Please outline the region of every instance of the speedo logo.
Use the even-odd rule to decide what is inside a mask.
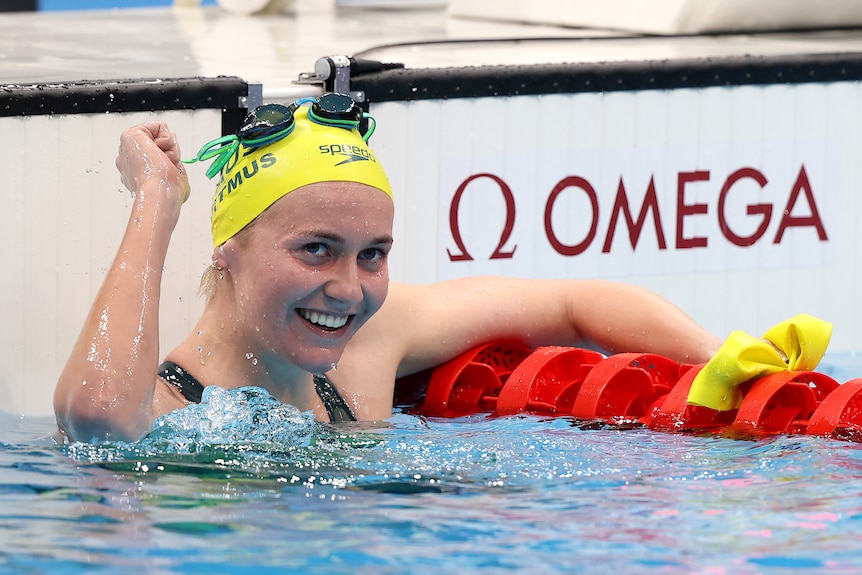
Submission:
[[[354,145],[331,144],[329,145],[323,145],[319,146],[320,153],[343,157],[343,160],[334,165],[337,166],[358,161],[371,161],[376,163],[376,158],[367,148]]]

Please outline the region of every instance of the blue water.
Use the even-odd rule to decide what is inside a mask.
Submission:
[[[384,425],[331,427],[253,390],[214,391],[204,404],[163,417],[151,434],[137,443],[54,445],[50,418],[23,418],[0,413],[0,574],[138,573],[142,574],[421,573],[819,574],[862,573],[862,444],[802,436],[783,436],[751,441],[614,428],[561,418],[475,416],[449,420],[428,420],[398,412]],[[841,378],[842,365],[826,366]]]

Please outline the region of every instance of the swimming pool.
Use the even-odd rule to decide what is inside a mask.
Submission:
[[[140,573],[144,574],[321,573],[653,573],[658,574],[859,573],[862,567],[862,444],[798,435],[766,438],[754,441],[617,428],[565,418],[472,416],[453,419],[426,419],[397,412],[385,425],[329,427],[251,390],[210,394],[209,403],[171,414],[145,440],[132,444],[54,446],[52,419],[0,415],[0,572],[7,574]],[[859,358],[851,356],[823,367],[841,382],[862,371]]]

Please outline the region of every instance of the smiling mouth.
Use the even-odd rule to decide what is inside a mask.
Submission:
[[[335,331],[345,326],[348,322],[351,316],[350,315],[338,316],[302,309],[304,310],[298,310],[299,313],[306,321],[326,330]]]

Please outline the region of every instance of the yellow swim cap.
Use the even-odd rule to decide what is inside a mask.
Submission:
[[[376,157],[356,129],[318,123],[309,118],[308,107],[303,105],[294,112],[295,126],[290,134],[274,143],[251,148],[241,141],[234,153],[221,170],[222,180],[217,186],[212,202],[212,231],[214,246],[220,245],[233,236],[279,199],[294,190],[313,183],[334,181],[362,183],[379,189],[391,197],[392,193],[388,179]]]

